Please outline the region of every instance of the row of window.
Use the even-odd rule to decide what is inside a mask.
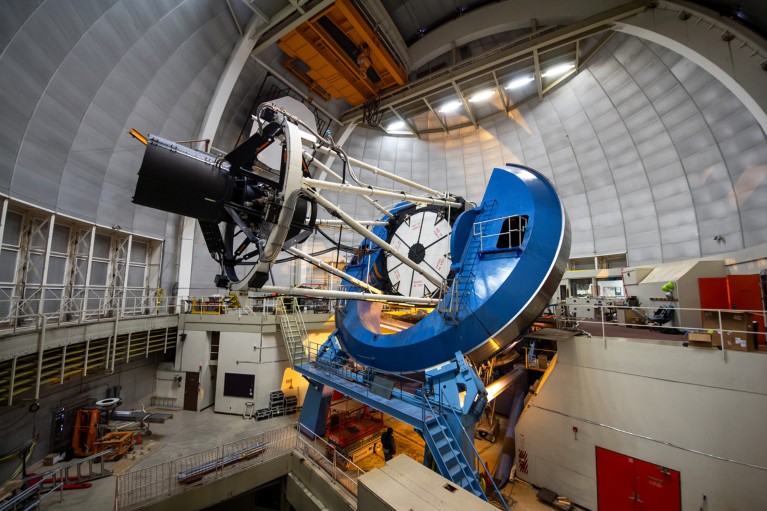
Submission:
[[[0,229],[0,322],[27,317],[42,313],[49,317],[94,314],[102,315],[119,308],[130,309],[139,307],[156,292],[159,281],[159,267],[162,242],[113,229],[104,228],[63,217],[16,203],[10,199],[0,199],[9,203],[3,205]]]

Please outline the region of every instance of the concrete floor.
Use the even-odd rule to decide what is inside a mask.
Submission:
[[[213,413],[212,408],[198,413],[186,411],[173,411],[174,418],[164,424],[153,425],[151,437],[145,437],[144,447],[135,447],[135,461],[108,462],[106,466],[118,472],[136,467],[141,468],[155,465],[293,423],[297,420],[297,415],[274,418],[265,421],[245,420],[238,416]],[[95,510],[113,510],[116,478],[109,477],[94,481],[90,489],[66,491],[60,503],[57,495],[49,496],[43,503],[42,509],[61,511],[90,509]],[[509,485],[501,492],[506,496],[512,511],[545,511],[553,509],[536,499],[537,490],[519,480],[513,485]],[[423,441],[411,427],[387,416],[385,422],[394,429],[399,455],[407,455],[421,462],[423,457]],[[476,446],[492,474],[501,446],[500,438],[495,444],[482,440],[476,440]],[[383,454],[373,454],[360,461],[361,468],[368,470],[384,465]],[[45,469],[38,465],[29,470],[39,472]],[[505,420],[501,427],[502,432],[505,428]]]

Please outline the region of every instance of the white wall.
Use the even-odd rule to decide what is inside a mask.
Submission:
[[[516,440],[518,449],[527,450],[529,457],[528,474],[517,474],[531,483],[549,488],[588,508],[597,509],[595,445],[679,471],[681,475],[682,509],[698,509],[703,505],[702,496],[707,494],[708,509],[733,510],[763,509],[767,498],[767,442],[763,441],[767,418],[767,357],[758,354],[660,345],[645,341],[606,341],[578,337],[559,344],[559,360],[547,381],[525,411],[517,428]],[[572,427],[578,427],[577,437],[573,434]]]
[[[289,367],[289,360],[281,337],[274,333],[226,332],[221,331],[220,337],[218,367],[215,402],[215,412],[242,414],[248,401],[254,401],[256,409],[267,408],[269,404],[269,393],[282,388],[285,369]],[[228,373],[252,374],[255,376],[254,393],[253,398],[244,398],[224,396],[224,375]]]
[[[186,372],[199,372],[199,389],[197,411],[201,410],[213,404],[214,400],[214,383],[211,378],[210,357],[210,332],[200,331],[188,331],[185,342],[178,341],[176,356],[176,370]],[[178,405],[183,407],[183,387],[180,400]]]

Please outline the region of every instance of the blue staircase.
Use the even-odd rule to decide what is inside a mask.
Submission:
[[[487,499],[479,483],[476,473],[470,465],[448,425],[444,417],[436,414],[432,420],[426,422],[424,430],[424,438],[435,461],[440,474],[454,483],[484,500]]]
[[[454,277],[449,296],[440,307],[440,311],[445,319],[457,324],[462,318],[461,314],[464,308],[464,304],[473,287],[476,276],[474,269],[481,256],[482,241],[480,235],[476,233],[473,226],[470,239],[465,249],[460,272]],[[475,219],[474,224],[492,219],[497,205],[497,200],[483,202],[480,212]]]

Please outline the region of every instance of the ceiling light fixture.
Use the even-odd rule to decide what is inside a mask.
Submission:
[[[446,103],[441,106],[439,110],[440,113],[450,113],[455,111],[461,106],[461,102],[456,100],[454,100]]]
[[[469,100],[470,103],[480,102],[488,99],[495,94],[495,89],[487,89],[474,94]]]
[[[533,81],[535,79],[531,74],[526,76],[520,77],[513,80],[506,86],[506,89],[517,89],[522,87]]]
[[[571,63],[567,64],[562,64],[554,66],[546,70],[541,76],[544,77],[556,77],[564,74],[575,67],[575,65]]]
[[[403,130],[406,126],[404,122],[400,120],[393,122],[387,126],[386,131],[390,132]]]

